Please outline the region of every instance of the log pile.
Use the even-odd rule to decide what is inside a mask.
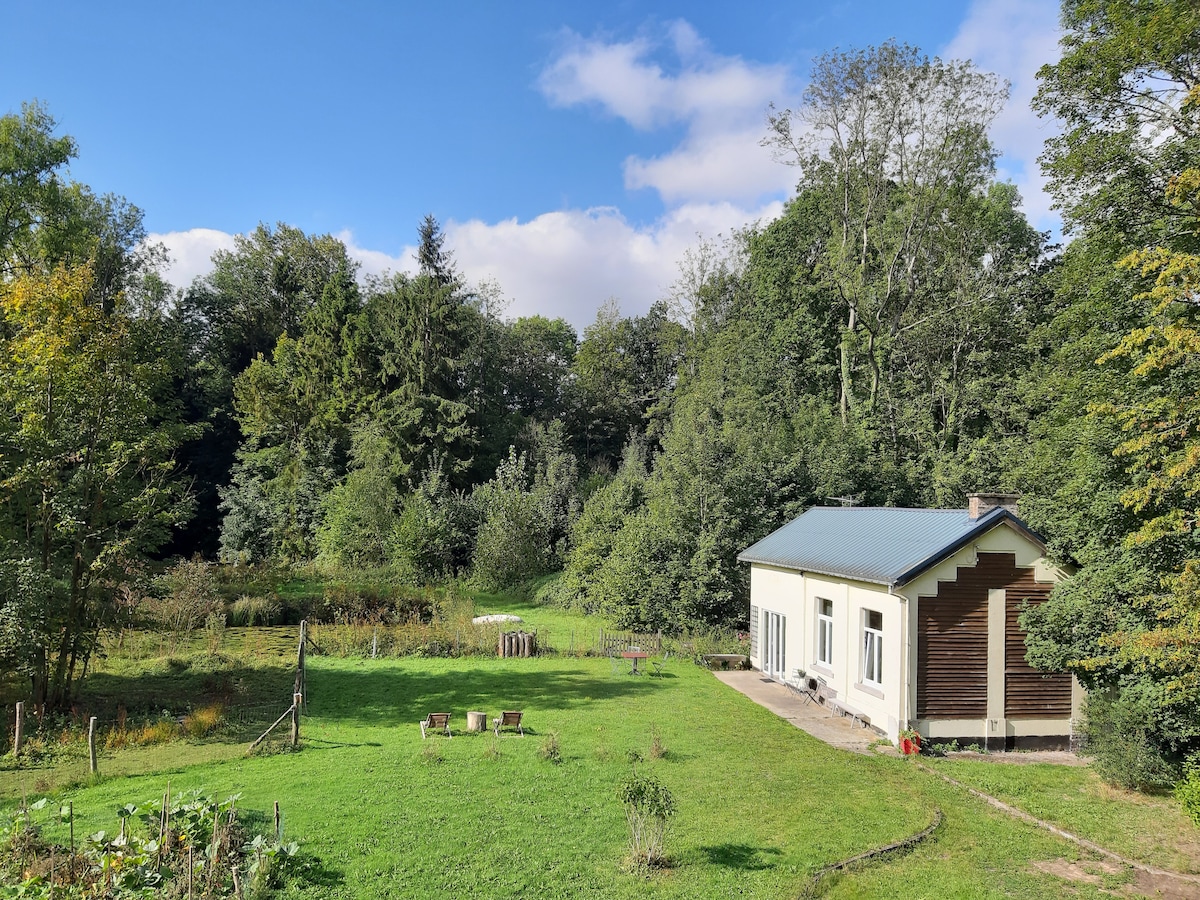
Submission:
[[[503,632],[499,635],[498,654],[500,658],[515,657],[531,657],[537,654],[536,633],[529,633],[522,631],[515,632]]]

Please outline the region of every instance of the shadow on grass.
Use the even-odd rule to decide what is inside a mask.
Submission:
[[[594,674],[551,661],[533,671],[472,667],[468,661],[459,671],[433,673],[410,669],[364,667],[354,671],[325,670],[309,672],[310,715],[368,726],[421,720],[430,711],[450,711],[454,716],[450,727],[465,727],[465,710],[523,710],[532,723],[524,728],[530,736],[537,727],[537,711],[569,709],[593,702],[640,696],[656,690],[653,681]]]
[[[719,866],[747,871],[758,871],[774,868],[777,863],[763,857],[770,856],[781,857],[782,851],[774,847],[757,847],[745,844],[726,843],[718,845],[704,846],[699,848],[707,857],[711,864]]]
[[[234,706],[241,704],[262,704],[276,698],[290,697],[295,672],[278,665],[254,666],[239,662],[229,665],[216,661],[207,664],[201,660],[171,658],[156,669],[127,675],[103,672],[88,675],[76,707],[82,716],[95,715],[104,720],[116,719],[119,707],[124,707],[129,715],[136,716],[165,709],[175,713],[213,703]]]

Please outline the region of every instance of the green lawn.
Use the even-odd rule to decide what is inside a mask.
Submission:
[[[202,761],[183,743],[153,776],[113,778],[63,794],[75,803],[81,832],[114,827],[117,806],[160,796],[169,778],[173,792],[195,787],[220,795],[243,792],[242,807],[266,812],[277,799],[283,808],[285,835],[321,861],[308,880],[290,887],[292,897],[363,897],[796,897],[813,868],[916,832],[941,808],[947,818],[934,839],[911,852],[823,882],[821,897],[1106,897],[1099,887],[1062,881],[1031,868],[1033,861],[1079,858],[1073,845],[1008,818],[901,759],[856,756],[831,749],[747,700],[689,662],[674,662],[664,679],[613,674],[608,660],[588,658],[347,660],[311,657],[302,753]],[[673,866],[648,877],[624,871],[625,822],[614,790],[629,768],[625,753],[649,750],[652,727],[658,727],[668,755],[640,764],[675,792],[679,812],[666,846]],[[464,733],[467,709],[496,714],[503,708],[524,709],[528,735],[501,737],[496,758],[491,737]],[[417,720],[435,709],[452,711],[456,737],[421,740]],[[538,757],[540,745],[551,730],[558,733],[564,761],[556,766]],[[1019,778],[1019,767],[1004,768],[999,778]],[[116,760],[104,759],[102,771],[115,771]]]

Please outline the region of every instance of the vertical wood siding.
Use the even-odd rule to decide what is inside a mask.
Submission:
[[[1026,661],[1025,632],[1019,627],[1018,618],[1026,605],[1033,606],[1046,601],[1053,585],[1035,582],[1031,569],[1016,570],[1016,577],[1006,587],[1005,696],[1005,716],[1011,718],[1069,718],[1072,711],[1072,681],[1070,675],[1061,673],[1047,674],[1030,666]]]
[[[921,597],[918,602],[918,640],[917,715],[921,718],[986,718],[987,710],[988,589],[1006,589],[1005,670],[1005,716],[1010,717],[1069,717],[1071,709],[1071,681],[1068,675],[1045,675],[1025,663],[1024,633],[1016,622],[1024,602],[1043,603],[1053,585],[1035,582],[1032,569],[1018,569],[1012,553],[979,553],[976,567],[958,567],[956,582],[939,582],[937,597]]]

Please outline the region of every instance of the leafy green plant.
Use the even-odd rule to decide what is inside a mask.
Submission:
[[[630,834],[630,846],[631,862],[635,868],[662,866],[666,860],[664,851],[665,839],[670,820],[676,814],[676,804],[673,794],[653,776],[639,775],[635,772],[621,783],[618,789],[618,796],[624,806]]]
[[[0,896],[60,898],[106,897],[115,900],[139,897],[178,896],[254,898],[263,896],[282,883],[298,853],[298,846],[262,836],[248,837],[238,819],[236,806],[240,794],[218,802],[197,790],[140,804],[128,803],[118,808],[119,832],[95,831],[65,847],[46,840],[41,833],[44,825],[69,824],[74,832],[74,807],[69,805],[45,814],[49,802],[45,799],[18,808],[6,826],[0,827],[0,884],[20,886],[10,891],[0,888]]]
[[[1156,730],[1148,709],[1139,703],[1097,692],[1089,696],[1084,706],[1086,743],[1086,752],[1093,757],[1095,769],[1105,781],[1124,788],[1136,790],[1163,789],[1172,785],[1179,777],[1179,768],[1165,754],[1163,748],[1155,739]]]
[[[1181,805],[1186,814],[1196,826],[1200,829],[1200,756],[1193,756],[1185,768],[1183,778],[1175,785],[1174,795]]]

